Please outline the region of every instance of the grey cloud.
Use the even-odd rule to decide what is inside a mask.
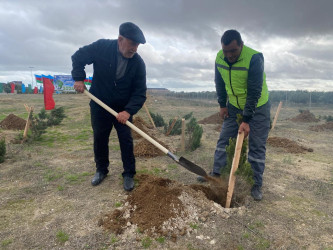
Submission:
[[[191,88],[205,84],[212,87],[214,75],[213,67],[216,53],[220,48],[220,37],[225,30],[234,28],[240,31],[246,43],[258,50],[264,49],[265,67],[270,80],[276,81],[275,86],[288,86],[286,79],[317,79],[327,80],[329,87],[332,81],[333,31],[331,12],[333,8],[333,0],[298,0],[280,1],[260,0],[246,1],[236,0],[232,1],[218,0],[174,0],[166,1],[144,0],[75,0],[43,1],[39,0],[19,1],[2,0],[0,8],[0,76],[2,81],[15,80],[15,76],[22,78],[26,74],[27,82],[30,78],[28,67],[33,65],[36,71],[48,73],[55,72],[69,73],[71,69],[70,56],[80,47],[101,38],[117,38],[119,24],[126,21],[136,22],[144,31],[148,44],[138,50],[146,62],[148,79],[153,79],[154,84],[176,88],[180,86]],[[293,42],[293,46],[279,47],[278,51],[270,52],[270,49],[275,47],[274,41],[279,42],[278,37]],[[308,87],[311,85],[303,84],[300,87]],[[270,48],[266,48],[269,40]],[[92,69],[88,67],[88,75]]]

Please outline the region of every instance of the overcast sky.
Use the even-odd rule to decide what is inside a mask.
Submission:
[[[119,24],[128,21],[136,23],[144,32],[147,43],[139,46],[138,52],[146,62],[148,87],[162,87],[177,91],[215,91],[214,78],[214,63],[217,52],[221,49],[220,38],[225,30],[235,29],[240,32],[245,44],[256,50],[263,52],[268,86],[270,90],[288,90],[333,91],[333,0],[327,0],[231,0],[69,0],[42,0],[0,0],[0,83],[18,80],[31,84],[31,74],[71,74],[71,55],[79,48],[102,38],[117,39]],[[92,66],[87,66],[87,75],[92,76]]]

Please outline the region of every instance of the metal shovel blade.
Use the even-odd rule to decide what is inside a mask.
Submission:
[[[205,170],[192,162],[188,160],[183,157],[180,157],[178,163],[183,166],[183,167],[196,174],[204,177],[208,175],[207,174]]]

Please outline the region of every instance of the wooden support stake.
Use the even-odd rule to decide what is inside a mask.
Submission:
[[[30,110],[29,106],[26,104],[24,104],[24,106],[27,112],[31,111]]]
[[[24,105],[26,109],[28,112],[27,122],[26,123],[23,135],[23,141],[25,141],[27,137],[28,130],[30,125],[30,117],[32,110],[33,112],[33,107],[28,107],[26,104]]]
[[[185,120],[186,119],[182,118],[182,127],[181,142],[181,152],[185,152]]]
[[[150,120],[154,128],[156,129],[156,127],[152,118],[147,107],[145,103],[143,104],[145,105],[143,105]]]
[[[244,132],[240,133],[242,134],[238,134],[236,142],[235,151],[233,159],[232,166],[229,179],[227,196],[225,208],[230,208],[231,201],[234,189],[236,178],[235,173],[238,168],[241,151],[244,138]]]
[[[168,129],[168,130],[165,135],[168,136],[171,132],[175,124],[178,119],[178,117],[176,116],[173,121],[169,128]]]
[[[271,130],[273,130],[276,124],[278,116],[282,106],[282,101],[280,101],[280,102],[277,109],[274,119]]]

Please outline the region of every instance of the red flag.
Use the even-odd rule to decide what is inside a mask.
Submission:
[[[36,86],[34,89],[34,94],[37,94],[38,92],[38,88]]]
[[[14,83],[10,83],[11,89],[11,93],[14,93],[15,89],[15,84]]]
[[[45,110],[50,110],[54,109],[55,105],[55,103],[53,98],[53,94],[55,89],[53,83],[53,77],[49,76],[44,76],[44,74],[42,78],[43,80],[43,84],[44,100]]]

